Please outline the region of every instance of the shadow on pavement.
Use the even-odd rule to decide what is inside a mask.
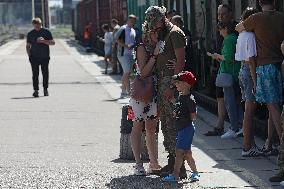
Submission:
[[[111,161],[113,163],[135,163],[135,160],[127,160],[118,158]]]
[[[117,178],[113,178],[110,182],[111,183],[106,184],[106,187],[112,189],[119,189],[123,188],[132,189],[154,189],[152,188],[159,189],[170,189],[189,188],[184,186],[186,185],[190,185],[190,183],[168,183],[162,182],[161,178],[157,176],[137,176],[131,175],[129,176],[125,176]]]
[[[14,100],[18,100],[31,99],[37,99],[34,97],[13,97],[10,99]],[[39,98],[40,98],[40,97],[39,96]]]

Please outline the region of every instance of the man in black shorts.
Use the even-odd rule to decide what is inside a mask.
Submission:
[[[42,73],[43,77],[44,96],[49,96],[48,90],[49,76],[49,70],[48,65],[49,67],[50,53],[49,46],[51,45],[55,45],[52,35],[50,31],[42,27],[42,23],[40,18],[33,18],[32,22],[34,29],[28,33],[27,38],[27,42],[26,49],[32,69],[32,75],[34,92],[33,95],[35,97],[39,97],[39,91],[38,93],[39,87],[39,78],[38,80],[39,74],[39,67],[41,66]]]

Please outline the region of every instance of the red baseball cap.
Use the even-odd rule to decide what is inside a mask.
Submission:
[[[183,81],[187,83],[192,86],[196,83],[197,80],[196,77],[193,75],[194,74],[188,71],[183,71],[185,72],[182,72],[178,74],[173,76],[172,78],[175,80]]]

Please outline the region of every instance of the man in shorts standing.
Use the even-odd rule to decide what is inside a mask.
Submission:
[[[160,53],[157,58],[156,66],[156,70],[158,78],[158,108],[160,113],[161,127],[164,137],[164,141],[163,143],[166,150],[169,153],[168,158],[168,163],[162,170],[162,172],[168,173],[173,171],[174,167],[175,157],[176,129],[173,124],[174,122],[172,114],[173,110],[173,105],[172,101],[174,98],[174,89],[170,88],[171,83],[173,75],[180,73],[184,68],[185,64],[185,56],[186,38],[182,30],[176,26],[169,22],[169,21],[166,17],[166,7],[150,6],[146,11],[146,20],[150,27],[152,32],[158,32],[159,40],[162,41],[160,49]],[[180,174],[181,178],[185,178],[186,176],[184,165],[183,166]],[[167,65],[171,61],[175,61],[174,69],[170,69]]]
[[[236,30],[240,32],[244,30],[254,32],[256,37],[257,47],[257,66],[256,71],[257,75],[256,92],[256,101],[259,103],[266,104],[269,111],[269,116],[275,127],[280,140],[281,142],[282,130],[280,116],[281,113],[280,106],[282,103],[282,79],[280,69],[283,58],[280,47],[282,42],[284,39],[284,14],[275,10],[274,7],[274,0],[259,0],[263,12],[252,15],[247,19],[243,22],[237,25]],[[269,179],[272,182],[279,182],[284,180],[284,156],[282,152],[284,150],[280,149],[279,159],[278,164],[279,162],[280,169],[279,173]],[[280,146],[283,148],[283,145]]]
[[[134,49],[135,43],[136,33],[134,29],[134,26],[136,22],[136,16],[134,15],[129,15],[127,22],[127,24],[123,26],[119,29],[115,35],[115,39],[118,45],[117,56],[120,63],[123,69],[122,83],[122,87],[121,98],[127,97],[129,95],[130,87],[129,76],[132,70],[134,63]]]

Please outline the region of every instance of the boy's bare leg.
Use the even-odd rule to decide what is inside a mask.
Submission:
[[[174,170],[173,174],[176,179],[180,178],[179,177],[180,169],[184,161],[184,150],[178,149],[176,149],[176,156],[175,161]]]
[[[192,156],[192,151],[190,150],[186,150],[185,153],[185,159],[186,159],[188,164],[191,169],[192,172],[199,172],[197,170],[195,161]]]

